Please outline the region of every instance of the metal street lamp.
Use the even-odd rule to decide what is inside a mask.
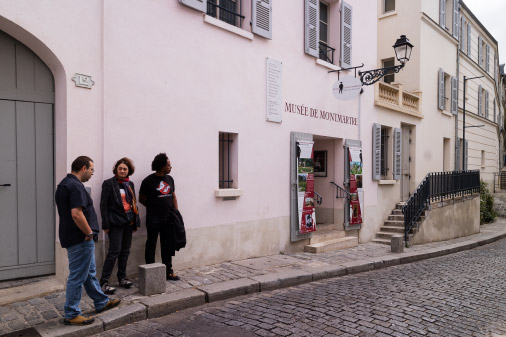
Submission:
[[[413,46],[405,35],[401,35],[399,39],[398,38],[393,47],[396,55],[397,60],[401,63],[400,65],[365,71],[363,72],[359,71],[360,79],[363,85],[372,85],[383,77],[388,74],[394,73],[398,73],[405,65],[409,61],[411,54]]]
[[[465,140],[465,131],[466,127],[465,123],[466,109],[466,83],[468,80],[472,80],[484,77],[485,76],[479,76],[470,78],[466,78],[466,76],[463,76],[463,135],[462,140],[463,138],[462,151],[462,171],[464,171],[465,167],[465,149],[466,151],[465,145],[466,147]],[[472,126],[466,126],[469,127],[474,127]]]

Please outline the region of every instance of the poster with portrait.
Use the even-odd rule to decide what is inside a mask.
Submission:
[[[316,222],[314,202],[314,166],[313,145],[313,141],[299,141],[297,144],[296,154],[297,152],[297,179],[298,205],[299,227],[300,233],[306,233],[316,231]]]
[[[360,147],[349,147],[350,175],[350,189],[349,191],[351,196],[350,205],[350,225],[355,225],[362,224],[363,198],[363,179],[362,170],[363,166],[362,159],[362,152]]]

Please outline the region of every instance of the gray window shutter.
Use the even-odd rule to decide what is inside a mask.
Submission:
[[[373,126],[373,180],[380,180],[381,178],[381,125],[374,123]]]
[[[460,48],[462,52],[465,52],[465,47],[466,47],[463,42],[464,42],[465,38],[464,38],[466,33],[465,30],[465,29],[467,26],[466,22],[463,16],[461,16],[460,31]]]
[[[496,103],[494,98],[493,105],[493,112],[494,116],[493,114],[494,119],[493,119],[495,123],[497,118],[496,113]]]
[[[453,36],[457,39],[459,39],[459,0],[453,0],[453,32],[452,30]]]
[[[457,91],[458,86],[458,82],[457,78],[452,76],[451,79],[451,113],[453,114],[457,114],[458,106],[458,89]]]
[[[483,86],[479,85],[478,90],[478,115],[481,116],[482,114],[482,87]]]
[[[197,10],[205,13],[207,10],[207,0],[179,0],[179,4],[180,3],[184,5]]]
[[[490,51],[490,46],[488,45],[486,45],[485,63],[485,69],[488,74],[489,71],[489,69],[490,65],[489,67]]]
[[[489,92],[487,91],[485,91],[485,116],[488,120],[489,116]]]
[[[352,7],[347,3],[343,1],[341,8],[341,45],[340,60],[340,64],[342,68],[348,68],[352,67]]]
[[[478,65],[483,68],[482,61],[483,56],[482,39],[480,35],[478,38]]]
[[[468,140],[465,140],[464,148],[465,152],[465,163],[464,170],[468,170]]]
[[[446,0],[440,0],[440,21],[439,23],[442,28],[445,28],[446,26]]]
[[[319,0],[305,0],[305,53],[306,53],[315,57],[319,57]]]
[[[460,141],[463,139],[458,137],[456,139],[455,149],[456,153],[456,157],[455,170],[458,171],[460,170],[461,161],[460,148]]]
[[[272,39],[272,0],[252,0],[252,32],[255,34],[268,39]]]
[[[444,86],[444,73],[443,69],[440,68],[438,74],[438,107],[440,110],[444,110],[444,91],[445,93]]]
[[[401,140],[402,132],[400,128],[395,128],[394,131],[394,162],[393,179],[398,180],[401,178]]]
[[[497,82],[497,55],[495,51],[494,54],[494,81]]]
[[[470,58],[471,56],[471,24],[469,23],[467,23],[467,54]]]

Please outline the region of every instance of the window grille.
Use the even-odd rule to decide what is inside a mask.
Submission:
[[[384,127],[381,127],[381,176],[387,176],[388,174],[388,137],[389,139],[388,132],[388,128]]]
[[[219,135],[219,188],[232,188],[233,181],[231,173],[231,147],[233,140],[232,134],[228,133],[224,133],[220,132]]]
[[[244,17],[241,13],[241,0],[207,0],[207,15],[214,17],[229,24],[240,27],[242,26],[242,20]]]

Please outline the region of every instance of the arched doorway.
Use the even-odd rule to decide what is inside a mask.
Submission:
[[[54,177],[54,129],[53,124],[54,96],[54,80],[51,71],[30,49],[0,30],[0,107],[0,222],[2,230],[0,237],[0,280],[55,273],[55,251]]]

